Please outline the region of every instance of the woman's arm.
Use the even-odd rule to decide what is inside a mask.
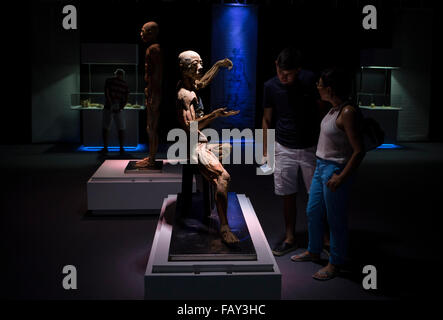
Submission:
[[[364,151],[360,132],[359,132],[357,124],[357,119],[358,115],[356,110],[350,106],[345,106],[342,112],[341,117],[343,128],[347,136],[353,150],[353,152],[350,158],[342,172],[338,175],[334,173],[330,180],[328,181],[327,185],[333,192],[358,168],[365,155],[365,151]]]

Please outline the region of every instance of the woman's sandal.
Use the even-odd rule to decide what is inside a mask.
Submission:
[[[340,273],[339,269],[335,269],[337,270],[331,272],[331,271],[321,269],[315,273],[312,277],[317,280],[323,281],[330,280],[334,278]]]
[[[320,258],[319,256],[316,257],[306,251],[306,252],[303,253],[298,255],[291,256],[291,258],[290,259],[295,262],[306,262],[308,261],[317,262],[321,259]]]

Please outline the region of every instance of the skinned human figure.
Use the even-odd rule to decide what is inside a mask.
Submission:
[[[160,45],[157,42],[157,38],[159,31],[158,23],[151,21],[143,25],[140,35],[143,42],[144,42],[148,45],[145,56],[145,73],[144,78],[146,85],[144,92],[145,94],[145,104],[147,112],[147,128],[146,128],[148,136],[149,154],[146,158],[136,162],[135,166],[140,168],[144,167],[147,168],[154,167],[156,155],[158,148],[158,125],[160,114],[159,106],[161,102],[163,69],[162,53]]]
[[[193,126],[196,125],[199,137],[194,157],[198,164],[199,169],[204,178],[214,185],[216,190],[215,197],[217,210],[220,221],[220,234],[223,242],[230,244],[234,244],[239,242],[238,238],[233,234],[229,226],[227,216],[228,194],[228,188],[230,176],[219,160],[224,157],[231,147],[219,144],[208,144],[208,140],[200,130],[206,127],[214,120],[219,117],[226,117],[238,114],[240,111],[227,111],[226,108],[219,108],[210,113],[205,115],[201,99],[198,94],[198,90],[206,87],[213,79],[221,67],[231,69],[233,65],[229,59],[218,60],[203,76],[202,69],[203,71],[202,61],[198,53],[191,51],[184,51],[179,56],[179,62],[182,78],[177,87],[177,109],[179,122],[185,130],[189,133]]]

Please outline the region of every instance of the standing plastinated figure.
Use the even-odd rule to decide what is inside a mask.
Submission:
[[[163,69],[163,61],[161,47],[157,42],[157,38],[159,31],[158,23],[151,21],[143,25],[140,35],[143,42],[145,42],[148,46],[145,56],[145,72],[144,79],[146,83],[145,94],[145,102],[147,113],[147,129],[149,148],[149,153],[148,157],[136,162],[136,167],[141,168],[154,168],[156,155],[158,147],[158,125],[160,114],[159,108],[161,101]]]
[[[230,149],[230,145],[220,144],[209,144],[205,135],[199,131],[206,127],[214,120],[219,117],[226,117],[238,114],[240,111],[227,111],[226,108],[219,108],[210,113],[205,116],[202,101],[198,94],[198,90],[207,86],[213,79],[221,67],[231,69],[233,65],[229,59],[218,60],[206,74],[202,75],[202,61],[198,53],[191,51],[184,51],[179,56],[179,62],[182,78],[177,87],[177,109],[179,122],[185,130],[189,133],[191,129],[191,123],[196,123],[198,130],[198,142],[195,154],[199,169],[204,178],[214,185],[216,189],[215,196],[217,210],[220,221],[220,232],[222,240],[228,244],[234,244],[239,242],[238,238],[233,234],[229,226],[227,217],[228,197],[228,188],[230,176],[221,163],[220,159],[224,158]]]

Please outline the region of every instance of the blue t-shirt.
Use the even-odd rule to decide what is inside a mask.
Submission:
[[[289,148],[298,149],[308,148],[317,144],[320,127],[320,116],[316,101],[320,98],[316,86],[316,78],[313,72],[306,70],[300,70],[297,78],[292,85],[283,85],[276,76],[264,83],[263,104],[263,108],[272,108],[275,121],[276,141],[282,145]]]
[[[119,104],[122,109],[125,105],[129,94],[129,89],[126,81],[122,80],[116,77],[106,79],[105,84],[104,93],[105,91],[105,102],[104,109],[110,109],[111,104],[115,103]],[[106,94],[106,90],[109,90],[109,95],[112,101],[108,101]]]

